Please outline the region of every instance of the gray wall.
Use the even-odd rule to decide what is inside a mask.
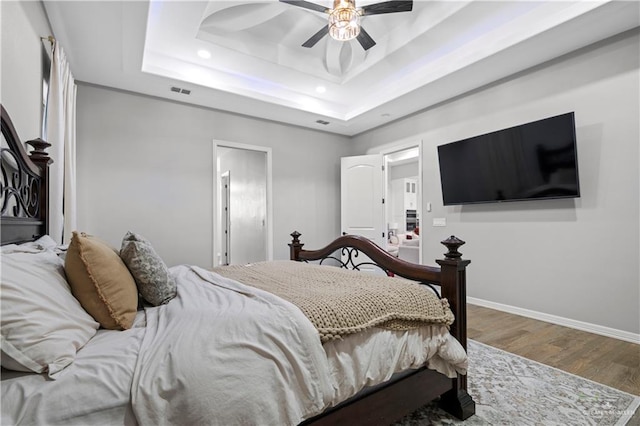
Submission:
[[[50,55],[50,46],[48,41],[44,42],[39,38],[51,35],[51,30],[42,3],[33,1],[26,2],[8,1],[0,1],[0,44],[2,57],[0,63],[0,101],[9,114],[20,138],[24,141],[41,137],[42,109],[42,52],[44,47],[46,53]]]
[[[431,264],[444,250],[439,241],[454,233],[468,243],[460,249],[472,262],[468,271],[468,295],[476,298],[634,333],[640,332],[639,215],[639,126],[640,106],[639,38],[636,30],[554,61],[491,86],[358,136],[353,141],[359,152],[376,151],[378,146],[408,138],[420,138],[424,141],[423,166],[423,221],[424,261]],[[581,191],[581,198],[573,200],[534,201],[450,207],[442,206],[436,146],[441,144],[569,111],[575,111]],[[446,217],[447,227],[428,227],[434,217]],[[433,212],[426,212],[426,202],[432,202]]]
[[[147,237],[169,265],[186,263],[209,267],[213,261],[213,139],[271,147],[273,160],[274,259],[288,259],[289,234],[294,230],[301,232],[303,241],[310,247],[325,245],[340,234],[340,157],[351,154],[348,138],[143,96],[82,84],[78,88],[77,140],[78,186],[78,227],[100,237],[117,247],[128,229]]]

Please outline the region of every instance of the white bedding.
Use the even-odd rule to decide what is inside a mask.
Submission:
[[[323,344],[329,362],[330,374],[335,391],[334,404],[342,401],[354,395],[367,386],[372,386],[390,379],[394,373],[420,367],[426,364],[429,368],[453,378],[458,372],[466,374],[467,356],[460,343],[451,336],[445,326],[431,326],[409,331],[397,331],[374,328],[364,332],[352,335],[347,339],[333,341]]]
[[[169,304],[147,310],[147,330],[135,372],[132,399],[136,416],[141,424],[193,424],[248,425],[257,423],[271,425],[295,424],[305,417],[322,410],[334,395],[327,375],[328,365],[314,328],[298,309],[271,294],[240,284],[199,268],[180,266],[171,270],[179,284],[178,296]],[[287,401],[287,404],[277,404],[273,401]]]
[[[79,351],[73,363],[61,372],[57,380],[48,379],[46,374],[22,373],[2,370],[2,415],[0,423],[4,426],[17,425],[135,425],[136,421],[130,406],[130,391],[132,378],[141,341],[145,333],[144,322],[145,312],[139,311],[132,329],[124,331],[99,330],[86,346]]]
[[[402,332],[376,329],[322,345],[315,329],[296,307],[275,296],[196,267],[179,266],[170,269],[178,283],[178,295],[171,303],[139,312],[134,329],[122,332],[101,331],[79,352],[75,362],[55,381],[49,381],[42,375],[32,374],[8,380],[4,372],[2,384],[2,425],[15,424],[17,419],[26,424],[195,424],[292,425],[314,415],[354,394],[364,386],[373,385],[388,379],[394,372],[428,363],[429,367],[451,376],[466,370],[466,355],[460,344],[441,326]]]

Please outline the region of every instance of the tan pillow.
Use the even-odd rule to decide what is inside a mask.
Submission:
[[[65,271],[73,294],[88,313],[106,329],[130,329],[136,314],[138,303],[138,294],[135,282],[127,268],[115,250],[100,240],[92,236],[74,231],[65,260]]]

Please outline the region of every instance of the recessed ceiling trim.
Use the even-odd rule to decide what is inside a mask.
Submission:
[[[639,26],[640,16],[639,3],[627,1],[558,1],[552,0],[518,1],[416,1],[413,12],[394,15],[403,19],[396,22],[369,16],[363,24],[379,44],[365,53],[360,49],[350,49],[364,56],[351,61],[341,57],[340,65],[349,71],[340,78],[330,75],[323,64],[327,41],[311,50],[299,46],[300,40],[309,37],[323,17],[296,7],[298,14],[277,13],[269,25],[252,27],[243,42],[251,45],[251,39],[274,39],[279,47],[269,54],[291,58],[304,65],[303,72],[291,66],[236,51],[217,35],[216,43],[195,37],[210,5],[251,3],[239,2],[114,1],[104,2],[43,2],[53,32],[64,47],[76,79],[91,84],[175,100],[175,95],[167,90],[167,86],[183,87],[182,81],[196,88],[187,99],[190,104],[316,129],[318,114],[332,122],[325,131],[351,136],[382,125],[381,114],[387,112],[396,120],[516,73]],[[188,74],[169,69],[180,64],[204,74],[220,86],[197,83]],[[211,49],[212,58],[207,60],[197,57],[197,49]],[[164,20],[155,33],[149,24],[153,15]],[[167,63],[146,62],[153,55],[164,56]],[[475,39],[479,52],[465,52]],[[320,85],[327,86],[327,93],[317,94],[314,88]],[[318,68],[325,77],[318,77],[306,71]],[[459,57],[467,61],[467,66],[452,65]],[[243,29],[227,39],[242,40]],[[499,32],[517,27],[523,32]],[[521,19],[521,25],[509,24],[512,19]],[[277,5],[275,0],[261,2]],[[286,25],[279,25],[280,18]]]
[[[350,45],[327,38],[324,58],[294,44],[281,46],[277,30],[275,38],[267,36],[279,27],[283,21],[290,22],[292,12],[303,18],[313,16],[314,12],[291,7],[281,2],[258,3],[224,2],[202,3],[164,2],[160,8],[157,0],[152,0],[150,9],[142,71],[192,83],[345,121],[350,121],[398,98],[463,69],[600,6],[600,2],[488,2],[473,1],[443,5],[439,2],[433,7],[438,13],[434,16],[425,15],[431,8],[417,1],[416,13],[406,33],[401,38],[396,29],[385,35],[376,35],[380,45],[366,53]],[[177,8],[191,8],[187,16],[191,18],[173,27],[181,41],[174,49],[190,42],[187,34],[196,31],[200,39],[206,38],[216,60],[198,64],[183,56],[184,49],[173,50],[167,39],[167,21],[177,15]],[[321,98],[309,88],[320,85],[333,86],[329,95]],[[324,78],[309,76],[306,71],[325,67],[329,71]],[[348,75],[353,69],[358,78],[353,77],[337,85],[335,77]],[[276,49],[279,60],[267,59]],[[412,45],[424,52],[416,56]],[[428,31],[424,24],[426,19],[431,26]],[[314,86],[309,85],[310,79],[316,81]],[[237,24],[239,31],[231,31]],[[193,43],[203,42],[192,38]]]
[[[216,89],[259,100],[299,109],[313,113],[339,119],[344,119],[346,112],[346,106],[333,103],[330,96],[324,96],[320,99],[314,89],[306,88],[309,93],[302,93],[290,90],[288,86],[276,82],[247,75],[240,75],[229,72],[225,73],[195,64],[186,62],[152,52],[145,52],[142,65],[142,71],[148,73]]]

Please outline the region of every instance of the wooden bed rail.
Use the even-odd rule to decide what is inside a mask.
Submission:
[[[297,261],[308,261],[321,260],[329,258],[337,260],[341,266],[359,269],[352,261],[353,253],[343,250],[354,249],[361,252],[389,275],[399,276],[426,284],[434,284],[440,286],[441,297],[446,298],[455,317],[455,321],[450,327],[450,332],[467,350],[466,283],[466,267],[470,264],[470,260],[464,260],[458,249],[465,242],[453,236],[441,242],[448,250],[443,259],[435,261],[440,266],[429,266],[413,264],[394,257],[386,251],[365,237],[353,235],[344,235],[320,250],[307,250],[303,249],[304,244],[300,242],[300,233],[294,231],[291,235],[293,241],[289,243],[290,251],[290,259]],[[467,376],[459,376],[451,380],[450,385],[440,393],[440,406],[446,411],[461,419],[466,419],[475,413],[475,403],[467,391]],[[337,256],[333,254],[338,251],[348,255],[349,260],[344,262]],[[435,372],[425,371],[425,377],[431,373]],[[354,256],[359,256],[357,251]]]

